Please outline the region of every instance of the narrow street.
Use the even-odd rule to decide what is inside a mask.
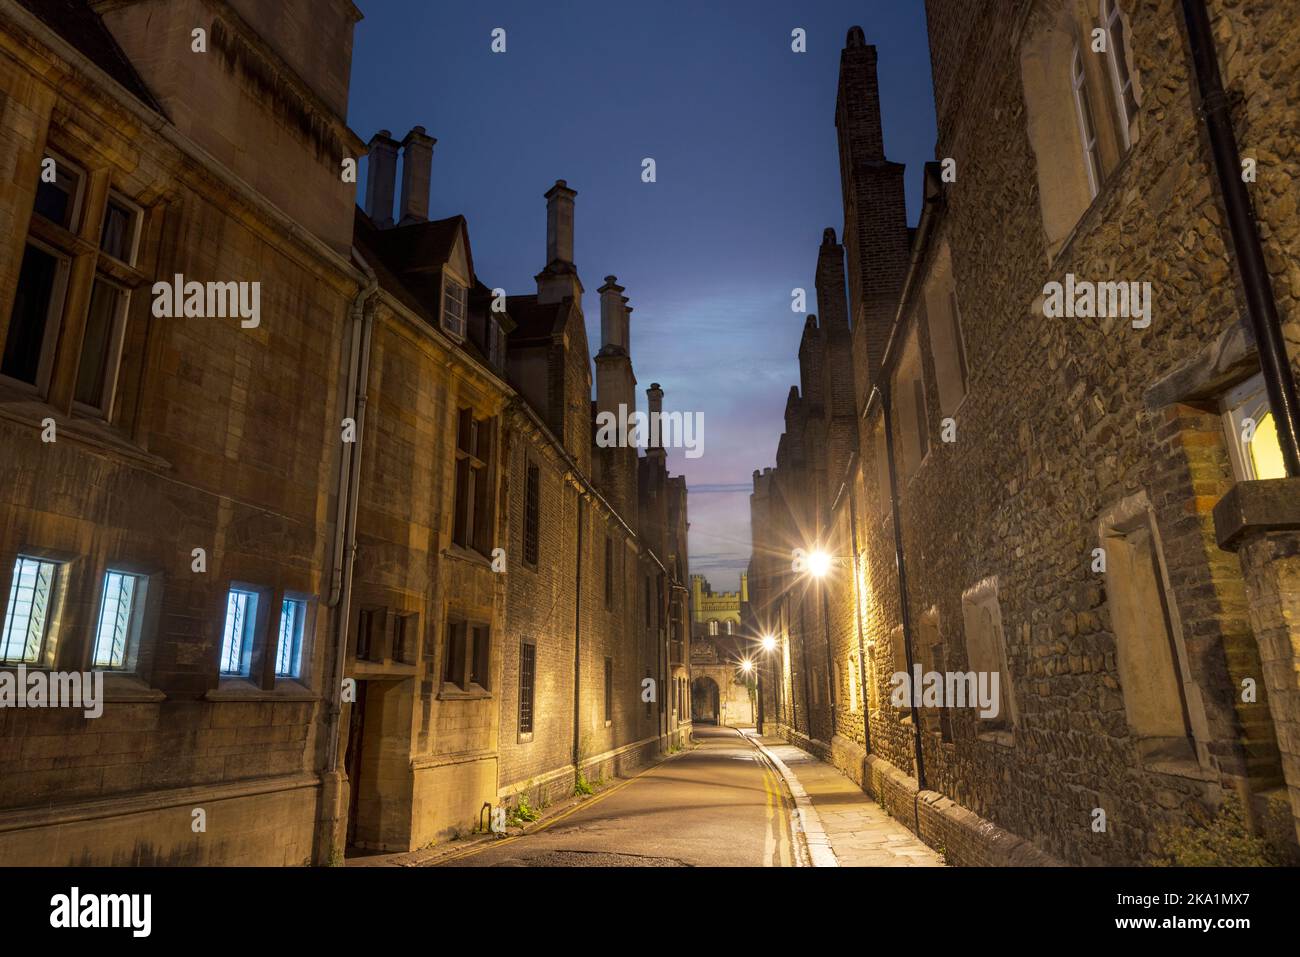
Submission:
[[[791,802],[779,777],[754,746],[732,728],[700,727],[694,731],[697,747],[676,756],[631,779],[613,784],[571,811],[560,814],[531,833],[478,847],[439,861],[440,866],[793,866],[796,852],[790,829]]]

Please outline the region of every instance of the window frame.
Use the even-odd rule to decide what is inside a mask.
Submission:
[[[1084,64],[1081,45],[1076,41],[1073,47],[1070,65],[1070,81],[1075,108],[1077,128],[1090,190],[1090,202],[1099,195],[1103,179],[1098,131],[1087,88],[1087,73]]]
[[[33,193],[33,215],[40,215],[43,221],[75,235],[82,223],[82,217],[85,211],[85,192],[89,177],[89,171],[84,167],[68,159],[57,150],[46,147],[42,156],[42,165],[45,158],[53,158],[56,163],[56,170],[61,167],[66,167],[77,176],[77,185],[73,195],[72,209],[66,224],[55,222],[36,210],[36,195]],[[37,189],[44,185],[38,171],[37,180]]]
[[[1257,373],[1224,392],[1220,400],[1220,411],[1235,481],[1259,481],[1253,454],[1241,438],[1242,424],[1247,418],[1254,419],[1257,428],[1265,416],[1271,416],[1276,429],[1277,419],[1273,412],[1262,373]]]
[[[540,553],[541,472],[540,466],[526,459],[525,466],[523,531],[522,538],[522,559],[524,564],[535,570],[539,567]]]
[[[13,305],[11,304],[9,322],[6,327],[5,340],[0,346],[0,380],[18,389],[43,397],[48,394],[55,364],[58,344],[61,337],[72,265],[72,257],[48,243],[34,237],[29,233],[24,242],[23,258],[29,245],[54,259],[56,264],[55,276],[47,305],[40,353],[37,360],[37,371],[34,382],[28,382],[2,372],[3,354],[9,343],[8,337],[13,328]],[[15,301],[18,287],[15,283]],[[21,261],[18,272],[21,277]]]
[[[259,618],[263,615],[266,596],[262,590],[248,584],[232,581],[225,590],[222,639],[218,649],[218,680],[239,680],[256,683],[257,679],[255,667],[258,638],[260,633]],[[245,611],[244,628],[244,640],[248,643],[240,645],[241,671],[235,672],[224,670],[226,657],[226,633],[230,624],[231,600],[235,594],[249,595],[253,601],[250,615]]]
[[[604,719],[605,727],[609,727],[613,724],[614,702],[614,657],[606,655],[604,659]]]
[[[521,637],[518,682],[519,689],[516,720],[518,742],[523,743],[533,740],[536,724],[536,641]],[[525,688],[527,688],[527,706],[525,709]]]
[[[151,576],[110,563],[99,577],[99,597],[94,629],[91,636],[89,652],[90,669],[123,674],[135,674],[138,670],[139,655],[144,631]],[[116,666],[99,664],[99,646],[108,591],[108,579],[110,575],[133,579],[135,583],[126,635],[124,640],[121,665]]]
[[[291,593],[280,595],[280,612],[277,622],[273,669],[273,677],[276,682],[290,681],[302,684],[305,683],[307,669],[312,603],[309,597]],[[301,609],[296,638],[295,669],[289,672],[280,672],[281,646],[283,634],[285,607],[290,604],[299,605]]]
[[[40,668],[50,666],[54,642],[57,641],[61,615],[62,596],[66,578],[68,562],[33,549],[21,549],[14,556],[7,573],[4,610],[0,618],[0,668],[24,666]],[[8,644],[12,627],[9,623],[17,593],[19,569],[22,561],[51,566],[52,570],[47,591],[44,620],[34,656],[28,658],[26,651],[19,657],[8,657],[5,653],[5,648]],[[30,629],[30,614],[27,620]]]
[[[73,407],[78,411],[106,419],[111,416],[112,406],[117,393],[131,294],[133,290],[97,271],[91,282],[91,298],[87,306],[87,318],[95,287],[101,283],[115,291],[116,303],[104,354],[104,381],[101,387],[99,405],[87,403],[76,397],[82,363],[86,360],[86,331],[83,327],[78,358],[78,376],[73,385]]]
[[[458,342],[464,341],[468,327],[469,286],[444,267],[442,274],[442,285],[440,301],[439,318],[440,328]],[[452,316],[448,308],[452,288],[460,290],[460,295],[456,298],[460,307],[459,320]]]
[[[1137,116],[1139,105],[1137,101],[1136,84],[1124,45],[1124,39],[1130,35],[1124,20],[1125,16],[1117,0],[1100,0],[1099,13],[1099,22],[1105,33],[1108,64],[1120,127],[1123,147],[1126,152],[1132,145],[1131,126]],[[1114,28],[1118,22],[1124,36],[1117,41]],[[1120,78],[1120,64],[1122,60],[1127,82]],[[1130,114],[1127,94],[1131,94],[1133,106]]]

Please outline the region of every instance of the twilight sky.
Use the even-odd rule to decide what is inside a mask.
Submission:
[[[786,395],[798,379],[797,348],[804,317],[791,311],[791,289],[805,287],[814,312],[813,273],[823,228],[843,229],[834,114],[839,55],[849,26],[862,25],[868,42],[877,45],[887,155],[907,165],[908,221],[916,223],[922,162],[934,158],[935,122],[922,0],[727,0],[658,0],[654,3],[462,0],[356,0],[365,15],[356,30],[349,124],[365,140],[382,127],[399,139],[416,124],[436,138],[430,217],[466,215],[478,278],[513,295],[535,292],[533,277],[545,264],[545,191],[560,177],[576,190],[575,259],[586,289],[584,308],[592,352],[599,348],[599,287],[608,273],[616,275],[632,305],[632,355],[641,408],[650,382],[662,383],[666,408],[703,416],[703,456],[689,459],[670,449],[669,469],[688,478],[691,571],[707,575],[716,590],[734,590],[750,552],[748,500],[753,469],[773,464]],[[791,30],[806,30],[807,53],[791,52]],[[657,183],[641,182],[642,159],[656,160]],[[491,53],[491,32],[506,29],[506,53]]]

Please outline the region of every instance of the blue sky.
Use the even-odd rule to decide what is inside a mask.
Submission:
[[[653,380],[665,388],[665,408],[703,414],[704,455],[691,460],[671,451],[669,468],[688,477],[692,570],[707,575],[716,589],[734,589],[749,556],[748,496],[753,469],[773,464],[787,391],[798,379],[796,352],[804,316],[790,312],[790,289],[811,286],[823,228],[843,222],[834,117],[839,54],[850,25],[862,25],[869,43],[877,45],[887,154],[906,165],[909,221],[917,219],[922,162],[934,158],[935,122],[922,0],[668,2],[429,2],[425,0],[357,0],[365,16],[356,30],[349,123],[364,140],[383,127],[399,139],[416,124],[436,138],[430,218],[462,214],[468,218],[476,272],[484,282],[515,294],[533,292],[533,276],[545,265],[545,191],[560,177],[576,190],[575,259],[587,291],[584,304],[592,350],[599,347],[598,289],[605,275],[616,274],[632,304],[632,353],[641,399]],[[806,30],[807,53],[791,52],[791,30]],[[642,159],[656,161],[657,183],[641,182]],[[491,32],[506,30],[506,53],[491,52]]]

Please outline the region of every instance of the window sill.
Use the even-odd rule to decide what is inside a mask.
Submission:
[[[1014,736],[1013,732],[1001,730],[979,731],[976,736],[976,740],[994,744],[999,747],[1014,748]]]
[[[493,697],[492,693],[476,685],[471,685],[468,690],[463,690],[454,685],[444,684],[437,696],[438,700],[447,700],[451,701],[462,700],[487,700]]]
[[[95,451],[115,456],[128,462],[159,470],[171,470],[171,464],[166,460],[149,452],[129,439],[124,432],[109,424],[96,414],[77,411],[70,417],[47,403],[37,394],[19,386],[11,381],[0,380],[0,417],[32,431],[35,438],[40,438],[42,420],[48,417],[54,419],[56,430],[56,441],[65,439],[88,446]]]
[[[444,549],[443,554],[447,557],[460,560],[472,564],[478,565],[491,570],[491,559],[476,550],[452,542]]]
[[[1158,761],[1145,764],[1145,769],[1154,774],[1188,780],[1204,782],[1215,782],[1219,780],[1219,775],[1212,770],[1202,766],[1193,759]]]
[[[209,690],[204,696],[205,700],[217,702],[226,701],[315,701],[321,697],[310,689],[294,681],[284,682],[284,686],[264,690],[245,678],[223,677],[217,689]]]
[[[151,687],[142,679],[136,675],[128,673],[115,673],[105,671],[104,676],[104,700],[109,703],[139,703],[160,702],[167,699],[167,695],[160,690]]]
[[[531,733],[519,733],[517,736],[517,743],[521,744],[532,743],[534,735]]]
[[[612,720],[608,719],[606,719],[604,723],[605,728],[610,728],[613,724]]]

